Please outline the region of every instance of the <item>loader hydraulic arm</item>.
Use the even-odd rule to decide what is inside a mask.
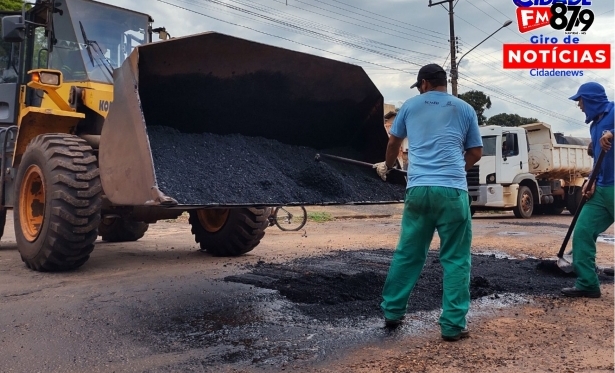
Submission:
[[[59,95],[56,90],[62,86],[62,74],[59,70],[37,69],[28,72],[31,76],[31,80],[27,85],[31,88],[44,91],[58,108],[63,111],[75,111],[75,109],[70,106],[68,102]]]

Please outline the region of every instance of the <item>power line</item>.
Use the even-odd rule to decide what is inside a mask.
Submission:
[[[352,9],[356,9],[372,15],[376,15],[384,19],[388,22],[393,21],[404,26],[397,26],[399,27],[413,32],[431,37],[441,38],[442,37],[437,35],[447,36],[446,34],[436,31],[423,28],[425,27],[418,26],[405,22],[400,21],[393,18],[389,16],[384,16],[374,12],[368,11],[364,9],[336,0],[331,0],[335,2],[342,4]],[[345,11],[365,17],[365,16],[361,14],[356,12],[350,11],[346,9],[332,5],[320,0],[311,0],[320,3],[325,4],[333,8],[339,9]],[[436,35],[430,35],[424,32],[427,31]],[[405,26],[409,26],[413,28],[411,29]]]
[[[384,65],[348,56],[320,48],[316,47],[287,38],[269,33],[247,26],[228,21],[215,17],[175,4],[169,2],[164,0],[155,0],[157,1],[177,8],[212,19],[217,21],[244,28],[265,35],[277,38],[310,48],[341,57],[369,64],[371,65],[383,67],[402,72],[409,73],[408,71],[391,67]],[[422,65],[414,63],[411,63],[415,65],[420,66]],[[409,61],[402,61],[410,63]]]
[[[508,17],[508,15],[507,15],[499,10],[500,9],[495,8],[493,5],[488,2],[488,0],[483,0],[485,3],[498,12],[506,17]]]
[[[208,0],[200,3],[214,4],[240,13],[244,17],[260,22],[265,21],[276,27],[290,30],[332,43],[346,46],[371,53],[406,64],[411,64],[417,66],[423,66],[389,53],[382,53],[382,49],[376,41],[369,39],[357,37],[361,40],[378,46],[377,48],[369,47],[332,36],[330,30],[334,30],[341,37],[347,37],[347,32],[324,26],[327,30],[318,27],[306,28],[315,25],[322,25],[314,22],[305,20],[299,17],[291,16],[293,21],[302,23],[305,27],[299,26],[295,23],[288,21],[281,21],[268,15],[264,15],[236,6],[216,0]],[[388,70],[389,75],[396,71],[408,74],[415,74],[415,70],[411,71],[394,67],[389,64],[376,63],[348,56],[319,48],[284,37],[243,25],[231,22],[162,0],[158,0],[159,2],[222,22],[274,37],[330,54],[343,57]],[[496,92],[503,96],[515,101],[519,106],[528,108],[562,120],[568,120],[572,119],[534,104],[518,99],[512,94],[504,90],[491,87],[489,83],[484,83],[473,78],[468,74],[462,74],[466,77],[487,90]],[[267,9],[251,7],[272,14]],[[247,5],[238,1],[234,1],[240,4]],[[512,78],[518,81],[518,76]],[[392,45],[386,47],[397,48]],[[385,73],[381,71],[373,73]]]
[[[351,37],[360,39],[367,40],[371,43],[374,43],[392,48],[433,57],[438,57],[434,55],[410,49],[403,48],[365,38],[348,32],[339,30],[326,25],[321,24],[295,16],[285,12],[280,12],[266,6],[265,8],[260,10],[268,11],[272,10],[285,16],[289,16],[302,22],[312,25],[326,28],[345,35],[351,35]],[[341,19],[332,17],[292,5],[289,5],[292,7],[338,21],[344,22],[354,26],[365,28],[372,31],[376,31],[384,34],[399,37],[398,35],[388,33],[372,28],[342,20]],[[416,41],[416,42],[438,48],[446,49],[440,46],[426,43],[409,38],[403,38],[406,40]],[[246,4],[236,0],[234,1],[251,7],[251,4]],[[273,0],[277,3],[282,1]]]
[[[509,99],[514,100],[514,103],[518,105],[541,113],[557,119],[569,121],[581,125],[575,122],[575,119],[564,115],[541,107],[537,105],[527,101],[518,98],[513,94],[501,89],[486,85],[466,75],[466,78],[471,82],[479,86],[488,91],[494,92]],[[587,127],[585,124],[581,126]]]
[[[398,36],[381,31],[383,29],[396,32],[403,35],[413,35],[417,33],[416,31],[412,30],[412,34],[407,33],[398,31],[388,27],[352,17],[325,9],[321,7],[315,6],[300,0],[294,0],[299,3],[300,3],[328,12],[357,21],[364,23],[362,24],[356,24],[329,16],[318,13],[294,6],[299,9],[303,10],[329,18],[330,18],[357,26],[386,34],[393,36]],[[418,43],[427,45],[442,49],[446,49],[439,45],[435,45],[427,43],[423,40],[419,39],[410,38],[406,36],[405,38],[413,41]],[[378,27],[378,29],[367,28],[364,24],[367,24]],[[427,40],[431,42],[443,43],[436,40]],[[433,38],[435,37],[430,35],[422,33],[428,36]],[[317,0],[313,1],[321,2]]]
[[[219,5],[260,18],[267,20],[271,22],[277,23],[301,32],[321,39],[330,41],[353,48],[369,52],[386,57],[417,66],[422,66],[422,65],[412,61],[410,61],[388,53],[383,53],[375,49],[344,40],[335,38],[326,33],[319,32],[303,27],[298,26],[289,22],[276,19],[265,15],[259,14],[249,10],[216,0],[204,0]]]
[[[208,2],[223,6],[261,18],[265,19],[271,22],[277,23],[281,23],[297,32],[308,34],[313,37],[325,40],[331,39],[330,35],[331,29],[339,35],[348,37],[348,33],[343,31],[337,30],[328,26],[312,22],[299,17],[294,16],[284,12],[274,11],[282,14],[285,19],[292,18],[297,19],[304,25],[310,26],[312,29],[306,32],[307,28],[301,28],[294,24],[290,24],[286,21],[282,22],[267,16],[262,16],[228,4],[220,1],[206,0]],[[349,39],[359,40],[360,43],[366,41],[370,44],[377,46],[380,50],[384,46],[393,49],[397,49],[430,57],[430,58],[413,56],[413,59],[422,61],[426,63],[432,62],[433,58],[440,58],[439,56],[399,47],[365,38],[356,36],[352,34]],[[402,62],[421,66],[421,65],[403,58],[376,50],[357,43],[353,43],[353,47],[365,50],[391,58],[396,59]],[[250,4],[246,4],[236,0],[230,0],[236,3],[249,6],[271,14],[271,8],[265,7],[265,9],[255,7]],[[333,40],[342,44],[348,44],[348,41],[337,39]],[[314,30],[321,31],[320,35],[316,35]],[[313,25],[329,28],[327,30]],[[203,1],[198,2],[203,6]],[[190,4],[200,6],[191,2]],[[392,52],[390,49],[388,52]]]
[[[522,107],[538,114],[542,114],[542,112],[538,111],[533,108],[526,106],[517,102],[512,101],[504,97],[498,96],[500,95],[490,93],[489,96],[497,99],[504,102],[507,102],[516,106]],[[559,118],[555,118],[561,125],[565,125],[572,124],[588,129],[589,126],[579,123],[578,119],[573,121],[563,120]],[[470,90],[475,90],[475,88],[469,86],[464,84],[458,84],[461,86],[466,88]],[[542,115],[537,115],[538,118]]]

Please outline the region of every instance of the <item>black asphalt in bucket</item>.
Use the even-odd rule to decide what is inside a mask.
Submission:
[[[147,128],[158,185],[165,194],[174,198],[181,204],[190,205],[255,205],[300,204],[306,205],[401,201],[404,197],[405,185],[383,182],[373,169],[336,162],[317,162],[314,157],[319,151],[309,147],[284,144],[278,141],[261,137],[250,137],[236,134],[220,135],[209,133],[196,134],[184,133],[169,127],[154,126]],[[336,154],[353,155],[352,149],[336,149]]]

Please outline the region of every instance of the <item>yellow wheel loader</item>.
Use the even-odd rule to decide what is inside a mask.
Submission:
[[[217,170],[200,161],[209,157],[206,153],[190,154],[197,160],[192,163],[176,151],[184,145],[163,134],[170,129],[175,134],[190,136],[239,134],[251,138],[272,139],[284,144],[320,149],[351,149],[361,161],[374,163],[384,158],[387,136],[383,124],[383,98],[361,67],[212,32],[170,39],[163,28],[154,29],[151,16],[90,0],[38,0],[22,12],[2,13],[0,104],[0,224],[3,232],[7,209],[13,209],[17,247],[26,266],[37,271],[73,270],[87,262],[98,236],[111,242],[134,241],[142,237],[150,224],[162,219],[174,219],[188,211],[193,234],[203,250],[218,256],[238,256],[255,248],[263,237],[272,205],[314,203],[274,193],[262,199],[263,192],[236,200],[219,200],[207,190],[239,187],[213,184]],[[362,196],[343,203],[374,203],[373,196]],[[334,198],[321,200],[322,205],[340,203]],[[158,32],[160,41],[151,41]],[[210,177],[201,177],[206,169]]]

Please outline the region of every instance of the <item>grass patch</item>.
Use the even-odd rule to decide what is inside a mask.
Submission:
[[[189,213],[187,212],[183,212],[178,218],[174,219],[165,219],[159,220],[159,222],[174,223],[187,223],[189,218]]]
[[[311,221],[321,223],[326,222],[334,220],[334,218],[330,213],[324,212],[309,212],[307,213],[308,221]]]

